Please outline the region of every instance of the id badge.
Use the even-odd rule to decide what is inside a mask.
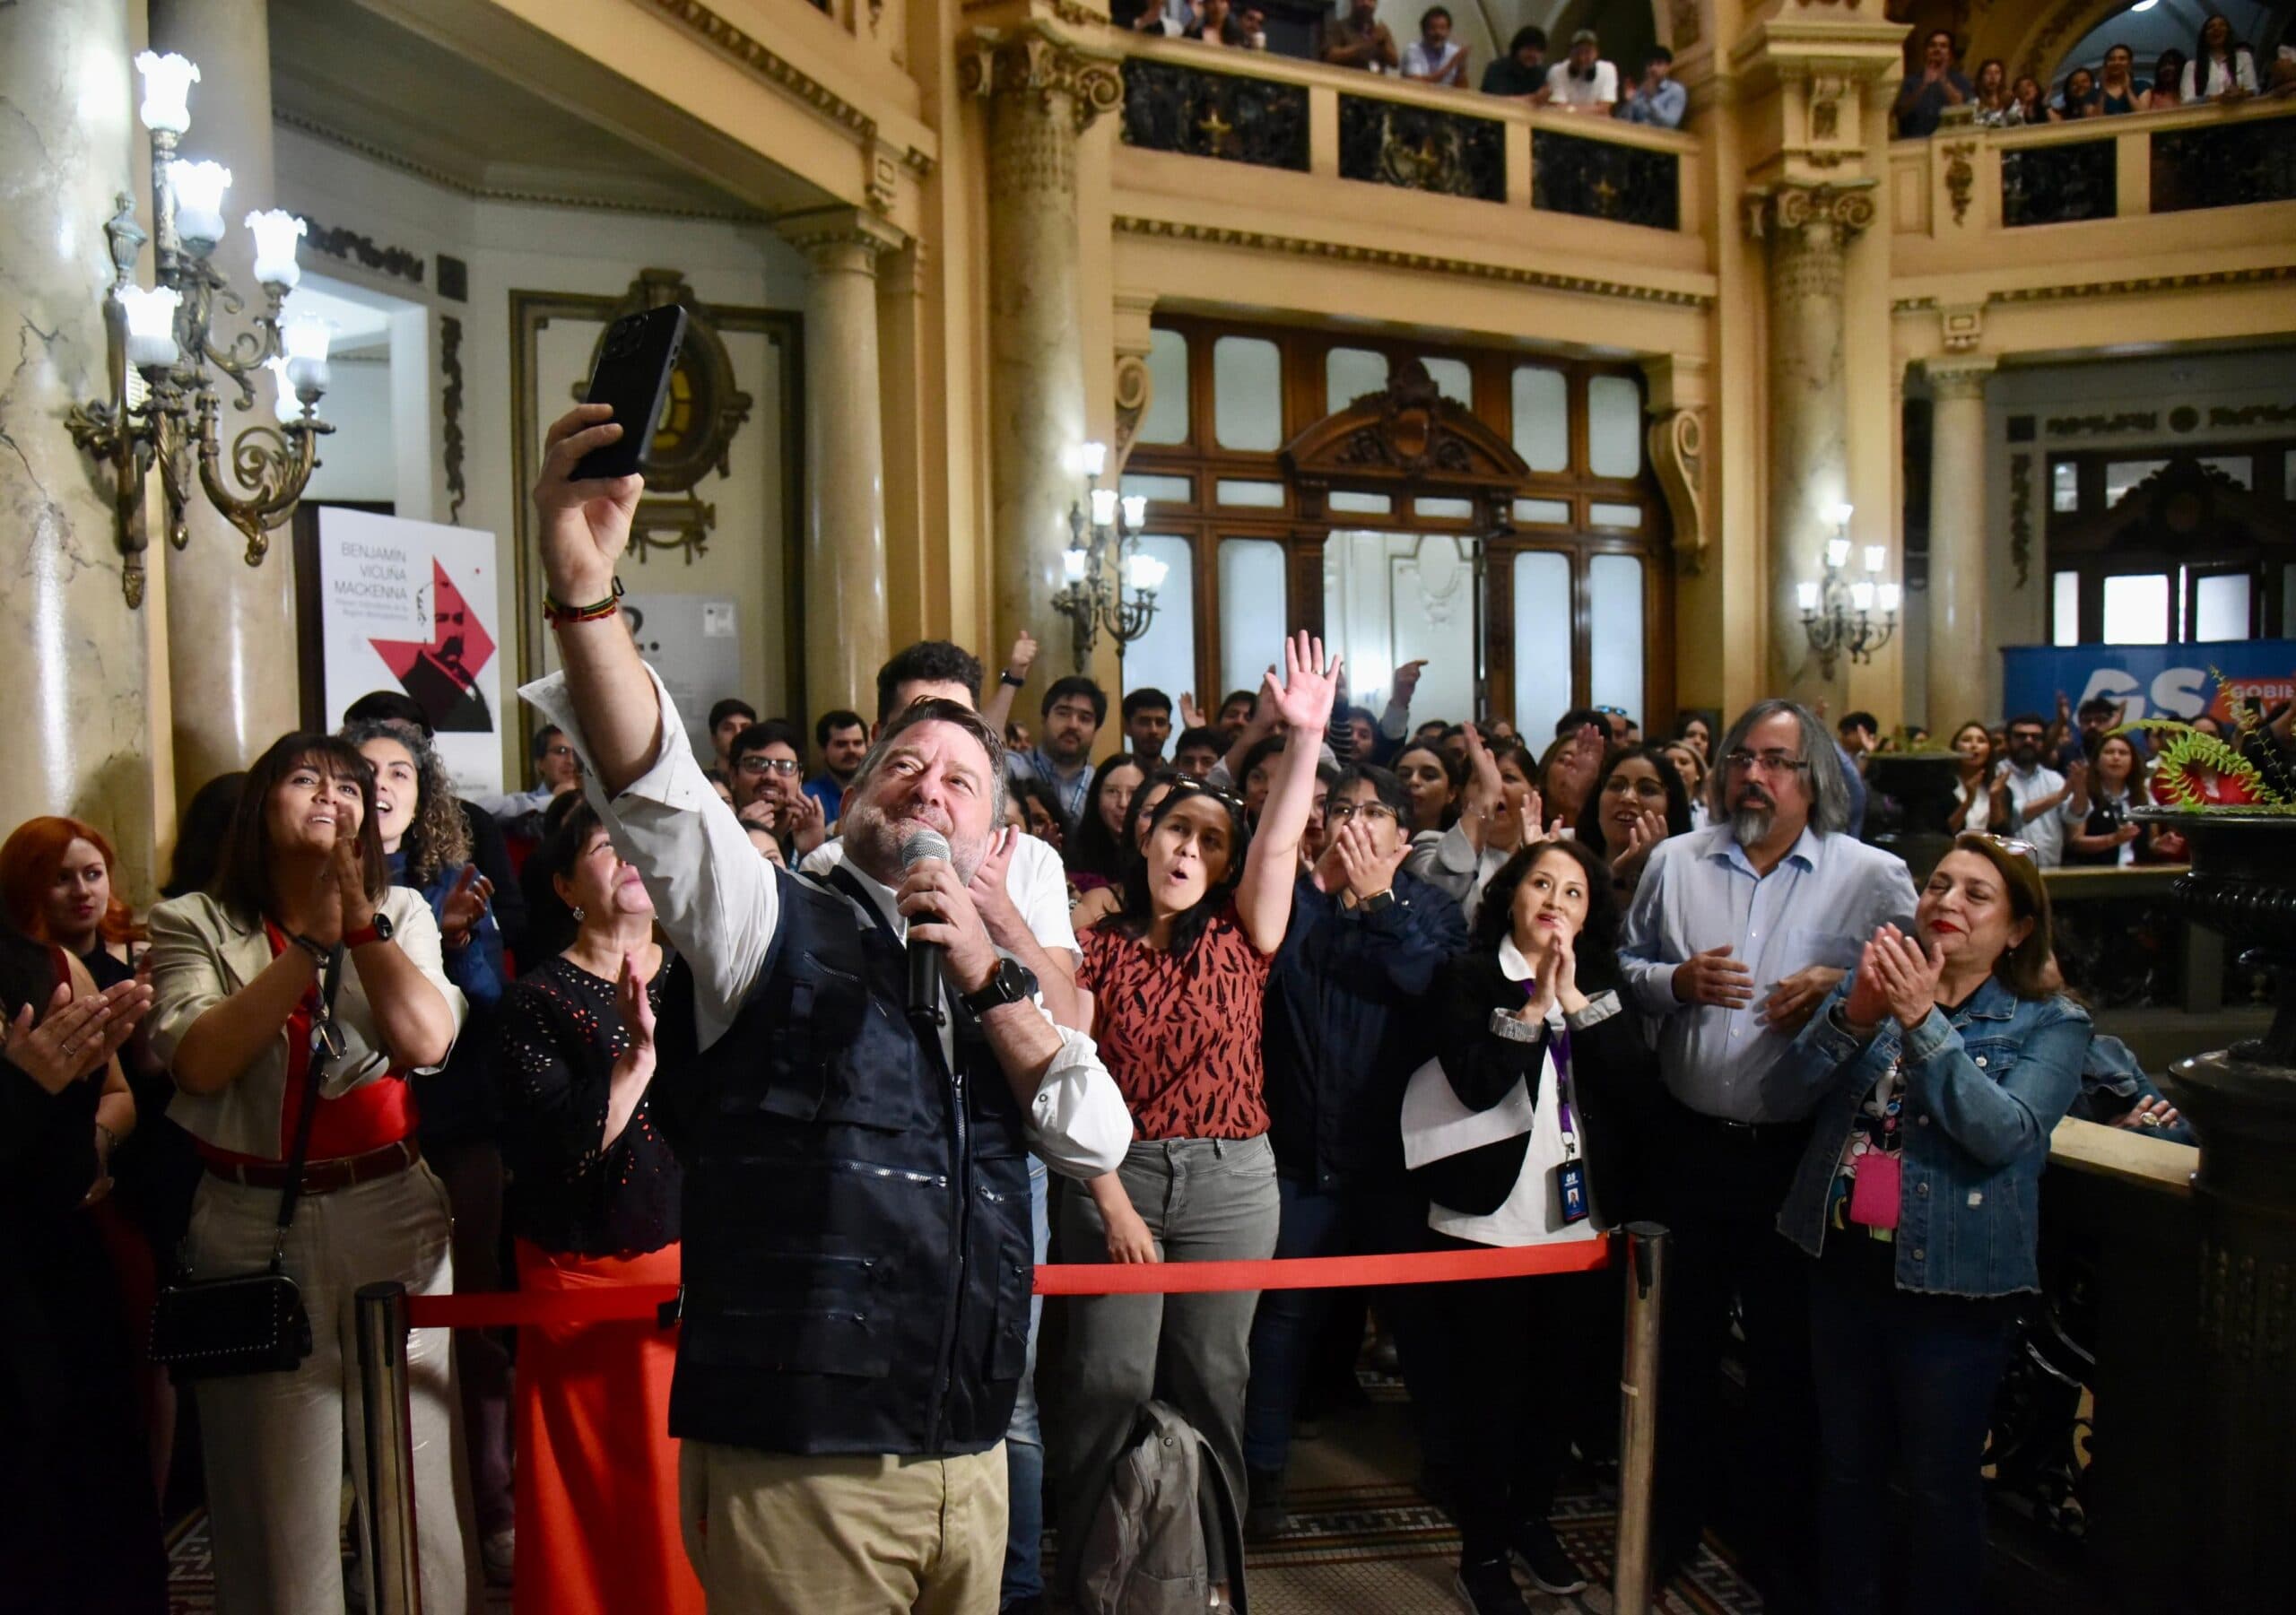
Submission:
[[[1589,1218],[1590,1211],[1587,1192],[1583,1162],[1575,1156],[1557,1164],[1553,1171],[1561,1219],[1566,1225],[1578,1223]]]

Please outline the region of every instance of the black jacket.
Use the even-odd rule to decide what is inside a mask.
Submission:
[[[655,1113],[686,1168],[683,1200],[684,1307],[670,1411],[672,1435],[787,1454],[951,1454],[985,1451],[1004,1437],[1025,1360],[1033,1270],[1027,1166],[1020,1107],[983,1035],[961,1010],[956,1072],[944,1062],[938,1036],[920,1040],[905,1018],[905,950],[845,894],[779,870],[779,913],[766,965],[733,1026],[707,1051],[696,1052],[691,976],[680,965],[665,985]]]
[[[1590,1001],[1587,1010],[1570,1019],[1573,1111],[1596,1224],[1606,1229],[1647,1213],[1648,1195],[1640,1164],[1663,1098],[1657,1064],[1638,1016],[1615,995],[1616,972],[1582,958],[1579,985]],[[1525,1002],[1525,984],[1507,977],[1494,951],[1454,957],[1439,975],[1429,1002],[1443,1071],[1462,1105],[1485,1110],[1504,1099],[1518,1080],[1526,1081],[1535,1101],[1545,1042],[1505,1038],[1491,1029],[1492,1010],[1518,1011]],[[1474,1214],[1488,1214],[1506,1201],[1521,1171],[1529,1140],[1527,1134],[1497,1142],[1423,1167],[1413,1177],[1438,1204]]]
[[[1325,1190],[1399,1186],[1403,1172],[1399,1122],[1402,1094],[1411,1073],[1435,1053],[1433,1029],[1423,1001],[1444,959],[1465,945],[1466,931],[1457,904],[1426,881],[1398,873],[1393,888],[1397,900],[1377,914],[1346,907],[1303,875],[1296,884],[1289,929],[1271,975],[1265,1032],[1265,1099],[1271,1120],[1271,1143],[1280,1171]]]

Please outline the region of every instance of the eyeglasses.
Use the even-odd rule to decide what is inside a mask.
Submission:
[[[2033,844],[2024,839],[2004,837],[1987,832],[1967,831],[1956,838],[1962,842],[1982,842],[1992,846],[2011,855],[2020,857],[2038,866],[2038,851]]]
[[[554,744],[545,749],[545,756],[553,759],[569,759],[575,756],[575,750],[569,744]]]
[[[1360,815],[1367,819],[1383,819],[1399,824],[1401,816],[1394,808],[1382,802],[1372,801],[1361,803],[1344,803],[1328,804],[1325,816],[1327,826],[1339,826]]]
[[[801,764],[795,759],[771,758],[758,754],[752,754],[740,759],[737,767],[742,773],[753,776],[770,774],[794,777],[799,771]]]
[[[1810,767],[1807,760],[1779,751],[1769,751],[1758,754],[1742,748],[1725,753],[1724,763],[1731,771],[1746,772],[1758,768],[1772,775],[1799,772]]]

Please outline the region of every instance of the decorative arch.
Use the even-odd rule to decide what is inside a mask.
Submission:
[[[2105,20],[2127,9],[2127,0],[2003,0],[1990,8],[1979,4],[1967,24],[1942,23],[1965,32],[1964,62],[1971,65],[1996,56],[2007,64],[2012,79],[2027,73],[2048,84],[2059,56]],[[1966,10],[1966,0],[1955,9]]]
[[[1448,495],[1476,499],[1489,526],[1502,526],[1514,489],[1531,473],[1510,442],[1464,406],[1443,395],[1418,358],[1397,361],[1387,389],[1361,395],[1300,431],[1279,452],[1278,460],[1298,491],[1303,514],[1320,518],[1325,497],[1334,485],[1398,494]]]

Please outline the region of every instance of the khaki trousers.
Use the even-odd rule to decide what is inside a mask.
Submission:
[[[687,1439],[681,1450],[681,1511],[686,1550],[713,1611],[800,1615],[993,1615],[997,1607],[1006,1536],[1007,1489],[1005,1449],[948,1458],[782,1454]]]

